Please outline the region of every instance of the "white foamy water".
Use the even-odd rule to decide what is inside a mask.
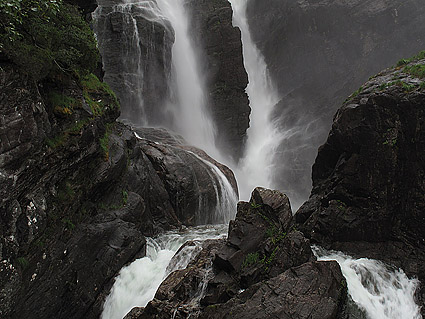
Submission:
[[[361,310],[363,310],[367,318],[374,319],[422,319],[420,312],[420,307],[416,304],[414,296],[420,282],[416,279],[409,279],[401,269],[396,269],[376,260],[364,258],[356,259],[337,251],[327,251],[319,247],[315,246],[312,248],[318,259],[323,261],[336,260],[340,266],[347,283],[348,292],[353,300]]]
[[[273,155],[280,142],[281,136],[271,119],[271,115],[274,106],[279,100],[278,96],[271,82],[268,72],[266,64],[263,57],[252,40],[249,29],[246,16],[247,0],[229,0],[233,9],[233,23],[240,28],[242,34],[243,52],[245,68],[248,74],[249,83],[246,90],[249,98],[251,110],[250,126],[247,132],[248,137],[244,154],[239,166],[235,171],[240,189],[240,198],[243,200],[248,200],[253,189],[258,186],[273,188],[272,182],[273,172]]]
[[[185,268],[190,261],[199,251],[203,241],[207,239],[221,238],[225,238],[227,231],[227,225],[216,225],[212,226],[204,226],[186,229],[180,232],[174,231],[163,234],[156,238],[148,238],[146,256],[135,261],[126,267],[122,268],[109,295],[106,299],[101,319],[121,319],[134,307],[144,307],[154,296],[157,289],[168,274],[175,270]],[[187,241],[194,241],[194,245],[188,246],[181,250],[177,256],[172,260],[172,258],[179,248]]]
[[[207,108],[207,99],[205,93],[205,89],[204,78],[200,71],[198,54],[194,46],[190,37],[189,22],[189,18],[184,5],[184,0],[157,0],[158,5],[161,10],[161,14],[170,22],[175,32],[175,41],[172,51],[172,63],[174,71],[173,83],[169,84],[176,89],[176,99],[175,104],[172,109],[174,114],[177,130],[187,141],[193,145],[201,148],[217,159],[218,152],[215,146],[215,129]]]
[[[235,218],[236,214],[237,207],[238,197],[232,186],[227,178],[221,170],[216,166],[210,162],[191,152],[194,156],[204,163],[206,166],[212,181],[215,190],[216,198],[217,205],[216,205],[213,218],[208,222],[214,224],[219,223],[229,223],[230,220]],[[215,184],[215,179],[218,184]]]

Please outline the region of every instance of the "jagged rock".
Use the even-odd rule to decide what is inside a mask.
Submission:
[[[131,4],[120,1],[98,0],[99,5],[94,14],[94,27],[99,44],[99,49],[102,56],[103,66],[105,72],[104,81],[108,83],[120,99],[122,109],[121,118],[138,125],[147,123],[151,126],[160,126],[171,127],[167,121],[171,118],[167,115],[166,104],[170,94],[168,85],[171,69],[171,51],[174,40],[174,32],[168,21],[161,16],[155,0],[150,0]]]
[[[291,267],[296,266],[315,259],[311,251],[309,242],[305,239],[301,233],[288,227],[292,218],[291,210],[288,198],[280,192],[257,187],[253,192],[249,203],[239,202],[235,221],[231,221],[226,245],[216,254],[214,261],[216,276],[209,282],[205,298],[201,301],[205,305],[214,304],[218,302],[225,302],[239,291],[239,289],[244,289],[262,280],[276,276]]]
[[[373,258],[386,261],[405,270],[408,275],[418,276],[421,281],[425,280],[424,254],[425,248],[424,232],[425,224],[424,178],[425,174],[425,138],[424,109],[425,97],[423,81],[414,70],[424,68],[425,60],[419,60],[382,72],[367,82],[343,104],[335,116],[333,126],[326,143],[321,147],[313,168],[313,190],[309,201],[301,207],[295,216],[301,230],[315,242],[327,247],[345,251],[356,256]]]
[[[346,282],[337,263],[333,262],[309,262],[290,269],[272,279],[255,284],[225,303],[206,307],[198,318],[218,319],[223,318],[235,319],[239,318],[250,319],[268,318],[297,319],[305,318],[328,319],[345,318],[343,312],[346,296]]]
[[[252,38],[264,56],[271,76],[282,100],[275,108],[274,115],[280,132],[290,131],[290,137],[284,138],[275,155],[276,168],[274,172],[276,187],[285,191],[291,199],[293,207],[298,207],[309,197],[311,188],[311,168],[317,154],[318,147],[324,143],[331,126],[333,116],[346,97],[354,91],[372,75],[393,64],[401,58],[414,55],[425,47],[423,16],[425,12],[422,0],[414,0],[407,2],[403,0],[346,0],[342,1],[326,0],[321,1],[313,0],[253,0],[247,2],[247,16]]]
[[[184,3],[190,14],[190,32],[197,47],[201,52],[202,58],[201,62],[202,74],[206,75],[206,84],[209,101],[208,107],[214,121],[217,133],[216,143],[220,149],[237,161],[242,155],[247,130],[249,126],[249,118],[250,110],[248,98],[245,89],[248,83],[248,79],[243,62],[241,35],[240,30],[232,25],[232,9],[230,3],[226,0],[189,0]]]
[[[198,255],[193,259],[185,269],[179,270],[172,273],[162,282],[155,295],[155,298],[142,310],[140,307],[141,315],[133,317],[138,319],[169,318],[187,318],[199,311],[199,300],[203,294],[203,288],[210,276],[212,265],[212,260],[217,250],[224,245],[223,240],[207,240],[202,245],[202,249]]]

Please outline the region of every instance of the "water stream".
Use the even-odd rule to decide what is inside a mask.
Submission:
[[[105,302],[104,308],[101,319],[121,319],[134,307],[144,307],[154,296],[157,289],[165,277],[173,271],[185,268],[189,262],[199,251],[203,241],[209,239],[224,238],[227,233],[227,225],[211,225],[185,229],[181,231],[174,231],[165,233],[156,238],[147,238],[147,244],[146,257],[137,260],[121,270],[110,293]],[[179,248],[187,241],[194,241],[195,245],[184,247],[175,258],[172,258]]]
[[[248,74],[249,83],[246,89],[249,98],[251,110],[250,122],[250,126],[247,132],[248,137],[243,158],[240,162],[240,165],[235,170],[240,189],[240,198],[247,201],[253,189],[257,186],[261,186],[269,188],[274,188],[272,181],[274,164],[273,157],[274,151],[279,145],[281,138],[281,134],[275,126],[271,118],[271,114],[274,106],[279,100],[277,93],[272,84],[268,73],[267,66],[263,57],[252,40],[246,16],[247,0],[229,0],[233,9],[233,23],[241,29],[244,61],[245,68]]]
[[[313,251],[320,261],[336,260],[340,266],[343,274],[347,282],[348,293],[357,306],[364,312],[365,318],[370,319],[398,319],[402,318],[411,319],[421,319],[420,308],[415,301],[415,294],[420,282],[416,279],[409,279],[401,269],[396,269],[376,260],[364,258],[356,259],[341,252],[335,251],[327,251],[317,246],[313,246]]]

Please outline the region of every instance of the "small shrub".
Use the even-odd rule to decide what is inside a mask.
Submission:
[[[242,264],[242,268],[246,268],[251,266],[258,262],[259,260],[259,253],[257,252],[255,253],[249,253],[245,258],[244,262]]]

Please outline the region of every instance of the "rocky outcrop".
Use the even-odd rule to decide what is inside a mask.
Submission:
[[[348,95],[355,90],[372,75],[393,64],[403,57],[411,56],[425,47],[423,18],[425,9],[421,0],[347,0],[343,1],[291,0],[248,0],[247,14],[252,36],[264,56],[271,76],[282,99],[275,109],[275,115],[278,120],[280,131],[289,131],[290,138],[285,138],[276,153],[275,163],[278,168],[275,172],[275,184],[278,189],[293,190],[293,194],[287,194],[291,199],[303,202],[308,198],[311,188],[311,167],[314,162],[318,147],[324,143],[332,123],[332,118],[337,109]]]
[[[216,318],[242,318],[246,319],[273,318],[291,319],[312,318],[345,318],[342,307],[345,303],[346,293],[345,280],[336,261],[329,262],[309,262],[290,269],[273,278],[250,287],[228,302],[222,305],[207,307],[204,313],[198,317],[211,319]]]
[[[209,107],[217,132],[216,145],[236,161],[241,157],[248,127],[250,110],[249,103],[245,90],[248,83],[248,79],[243,62],[241,37],[240,30],[232,25],[232,9],[230,3],[226,0],[189,0],[184,3],[191,14],[191,33],[198,49],[201,53],[201,62],[202,74],[206,74],[206,84],[209,102]]]
[[[223,193],[217,176],[209,166],[215,163],[202,151],[186,146],[181,139],[161,130],[149,129],[134,130],[115,121],[119,114],[118,101],[108,88],[91,75],[77,79],[65,75],[36,84],[9,64],[3,62],[0,77],[1,84],[0,121],[0,214],[0,317],[8,318],[98,318],[105,297],[113,283],[112,279],[124,265],[145,253],[145,237],[171,228],[215,221],[217,198],[216,192]],[[222,172],[230,178],[234,175],[224,165],[219,165]]]
[[[164,280],[152,301],[144,308],[134,308],[127,317],[132,319],[151,318],[267,318],[275,317],[284,318],[345,318],[346,284],[337,262],[317,262],[310,248],[309,241],[299,232],[289,226],[292,218],[290,205],[287,197],[279,192],[256,187],[249,203],[239,202],[236,219],[230,223],[227,241],[212,240],[205,243],[203,249],[187,268],[172,273]]]
[[[98,0],[99,6],[94,13],[94,27],[99,44],[99,49],[102,56],[104,72],[104,81],[108,83],[120,99],[122,108],[121,118],[139,126],[148,123],[152,126],[160,126],[171,127],[170,117],[167,113],[166,106],[170,94],[168,85],[171,69],[171,49],[174,42],[174,32],[169,23],[160,13],[155,0],[150,0],[133,3],[119,2],[107,0]]]
[[[425,133],[424,112],[425,94],[424,87],[425,67],[424,52],[419,55],[422,59],[401,60],[396,68],[384,71],[361,86],[359,90],[350,96],[336,114],[333,126],[326,143],[320,148],[313,170],[313,190],[310,198],[295,215],[298,226],[314,242],[327,247],[345,251],[357,256],[370,257],[388,262],[401,268],[410,276],[418,276],[421,281],[425,281],[425,245],[423,233],[425,225],[425,178]]]

